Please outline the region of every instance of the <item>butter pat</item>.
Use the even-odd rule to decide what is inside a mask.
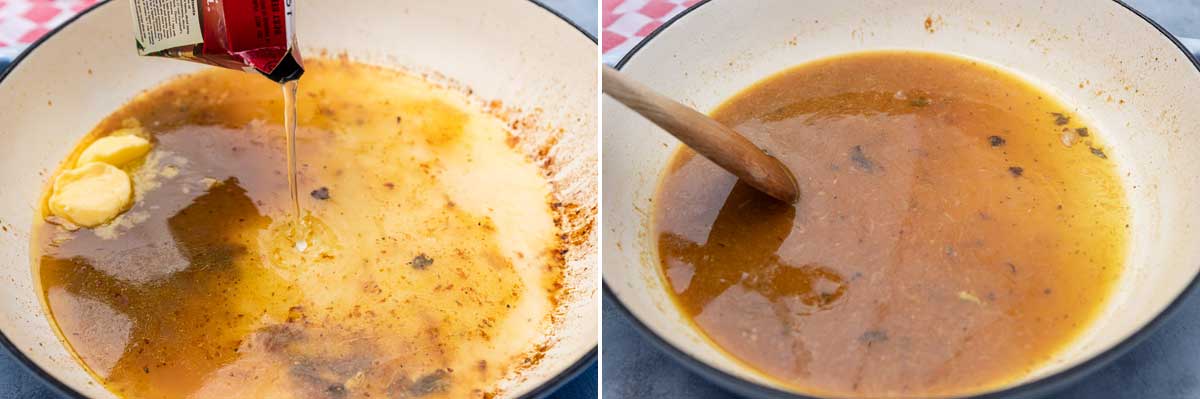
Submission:
[[[80,155],[77,161],[77,165],[83,165],[94,162],[101,162],[116,166],[121,166],[145,155],[151,148],[150,142],[146,139],[134,134],[126,134],[124,135],[111,135],[98,139],[86,148]]]
[[[106,163],[92,162],[61,173],[56,179],[53,186],[53,192],[49,200],[49,207],[52,213],[80,226],[93,227],[104,223],[114,218],[129,206],[132,200],[132,185],[129,176],[119,168]]]

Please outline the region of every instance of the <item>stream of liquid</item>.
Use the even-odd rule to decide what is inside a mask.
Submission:
[[[308,245],[305,236],[305,227],[302,218],[298,194],[296,150],[296,140],[297,118],[296,95],[298,88],[298,80],[292,80],[282,84],[284,107],[283,111],[286,140],[287,175],[291,204],[293,224],[296,240],[294,246],[298,251],[304,251]]]

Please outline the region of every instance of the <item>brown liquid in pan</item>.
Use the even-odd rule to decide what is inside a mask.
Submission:
[[[1063,105],[1013,75],[970,60],[928,53],[870,52],[825,59],[782,72],[746,89],[712,112],[715,118],[743,133],[788,165],[798,178],[803,198],[794,206],[778,203],[742,184],[710,162],[683,148],[669,166],[656,199],[655,228],[664,274],[681,308],[707,336],[732,356],[798,390],[826,395],[871,397],[953,395],[994,388],[1039,367],[1080,334],[1099,313],[1121,273],[1127,245],[1129,217],[1117,171],[1098,132]]]
[[[102,135],[134,118],[150,133],[154,146],[143,163],[129,167],[138,194],[133,208],[109,225],[73,232],[39,221],[33,245],[46,302],[67,344],[108,389],[128,398],[477,398],[493,396],[498,382],[535,363],[559,293],[561,239],[553,220],[548,186],[538,167],[509,145],[505,122],[483,112],[457,92],[435,87],[414,76],[350,62],[312,59],[299,92],[299,184],[308,233],[304,252],[294,249],[292,204],[288,191],[279,86],[253,74],[213,69],[180,78],[144,94],[103,121],[95,131]]]

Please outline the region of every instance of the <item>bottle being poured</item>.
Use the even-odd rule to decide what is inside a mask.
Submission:
[[[140,55],[180,59],[259,74],[280,84],[283,94],[288,186],[290,191],[292,227],[290,234],[298,251],[304,251],[309,245],[308,240],[309,232],[299,205],[296,159],[296,96],[299,79],[304,71],[294,32],[293,11],[293,0],[225,1],[201,0],[130,0],[135,25],[137,49]]]

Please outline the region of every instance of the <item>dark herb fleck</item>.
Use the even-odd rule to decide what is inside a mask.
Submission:
[[[1052,290],[1049,288],[1045,288],[1043,292],[1043,293],[1047,295],[1051,294]]]
[[[877,166],[875,162],[867,157],[864,152],[861,145],[852,146],[850,153],[850,158],[859,169],[868,172],[873,172],[876,170]]]
[[[1092,154],[1102,159],[1107,159],[1107,157],[1103,150],[1099,148],[1089,146],[1089,149]]]
[[[411,259],[413,260],[408,263],[418,270],[423,270],[434,263],[433,258],[429,257],[426,254],[422,253]]]
[[[438,370],[420,378],[411,385],[407,390],[410,396],[419,397],[445,391],[449,385],[447,378],[449,374],[446,370]]]
[[[1014,264],[1010,262],[1006,262],[1006,264],[1010,270],[1010,271],[1012,274],[1016,274],[1017,272],[1017,270]]]
[[[1089,132],[1087,128],[1085,127],[1081,127],[1074,130],[1080,137],[1087,137],[1089,136]]]
[[[1014,167],[1009,167],[1008,169],[1010,173],[1014,177],[1019,177],[1023,175],[1023,168],[1018,166],[1012,166]]]
[[[924,107],[930,105],[932,102],[932,100],[926,97],[918,97],[909,101],[909,105],[917,107]]]
[[[339,375],[333,366],[324,361],[312,359],[298,360],[290,366],[289,373],[296,382],[304,384],[313,391],[322,390],[325,398],[339,398],[344,397],[348,394],[348,390],[343,383],[338,381],[345,377]],[[346,365],[353,367],[355,360],[345,359],[351,363]]]
[[[1070,117],[1062,113],[1052,112],[1051,115],[1055,117],[1054,123],[1057,125],[1067,125],[1070,121]]]
[[[996,135],[993,135],[988,137],[989,144],[993,147],[997,147],[1002,146],[1006,143],[1005,139],[1001,137]]]
[[[330,199],[329,189],[326,187],[321,187],[313,191],[309,194],[314,198],[320,200],[326,200]]]
[[[340,397],[345,395],[347,391],[344,385],[339,383],[329,385],[326,389],[326,392],[330,394],[331,396]]]
[[[860,343],[870,346],[875,343],[879,343],[887,341],[889,339],[888,335],[886,331],[880,330],[870,330],[865,332],[857,338]]]

